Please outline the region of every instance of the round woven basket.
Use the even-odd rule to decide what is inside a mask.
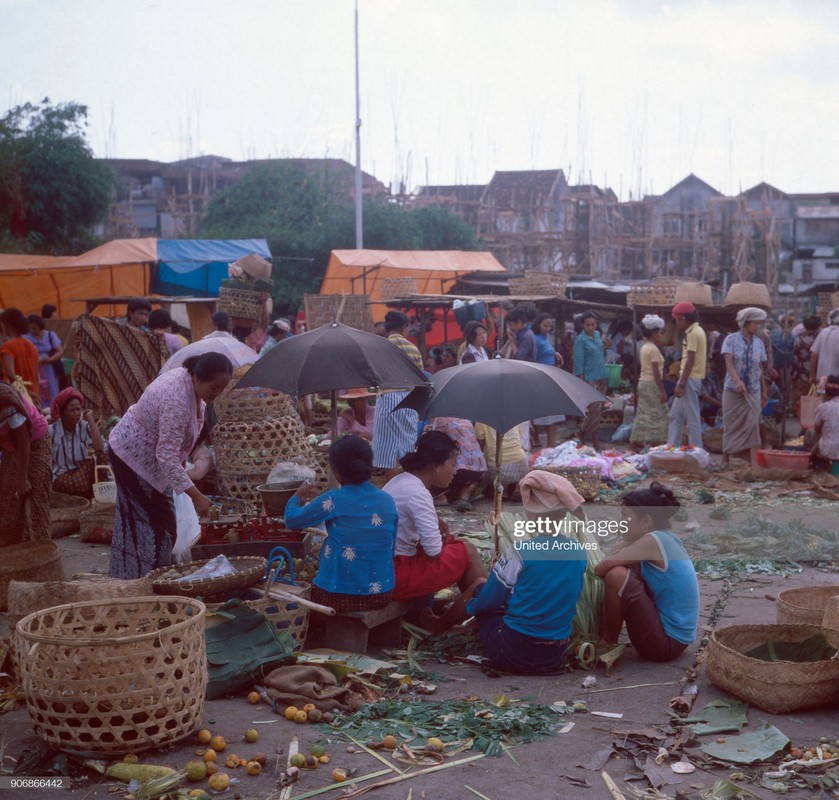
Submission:
[[[685,282],[678,285],[675,291],[673,301],[676,303],[683,301],[691,302],[695,305],[704,305],[708,306],[713,305],[713,299],[711,287],[700,282]]]
[[[92,600],[104,600],[131,597],[149,596],[153,594],[152,585],[148,577],[132,580],[113,579],[108,576],[90,574],[66,581],[31,582],[21,581],[11,581],[8,590],[8,616],[10,627],[14,627],[19,620],[29,614],[49,607]]]
[[[12,580],[27,581],[60,581],[64,579],[64,574],[60,549],[53,540],[39,540],[32,542],[24,542],[0,548],[0,611],[6,611],[9,584]]]
[[[259,388],[247,388],[237,389],[233,388],[226,391],[213,403],[220,422],[242,422],[296,415],[296,407],[290,395],[269,389]]]
[[[834,596],[829,599],[826,606],[821,624],[823,628],[839,631],[839,596]]]
[[[801,642],[822,632],[832,646],[839,647],[839,631],[824,629],[818,626],[796,624],[792,625],[735,625],[715,630],[711,636],[706,657],[706,669],[709,679],[718,687],[770,713],[777,714],[806,709],[827,707],[839,703],[839,655],[827,661],[808,662],[766,661],[749,657],[743,653],[768,642]]]
[[[34,612],[18,622],[16,630],[17,657],[27,706],[36,733],[55,749],[71,753],[116,755],[149,750],[190,735],[201,726],[207,679],[204,618],[206,609],[200,601],[179,597],[142,597],[67,604]]]
[[[599,467],[539,466],[537,469],[559,475],[567,479],[582,497],[588,500],[593,500],[598,496],[601,484],[601,472]]]
[[[80,530],[80,515],[89,508],[90,502],[83,497],[52,491],[50,495],[50,513],[51,539],[63,538]]]
[[[839,585],[830,586],[810,586],[782,591],[778,596],[776,603],[776,623],[781,624],[794,624],[821,625],[829,600],[833,597],[839,597]]]
[[[725,301],[726,306],[736,305],[751,306],[759,306],[767,308],[772,306],[768,288],[765,284],[747,282],[733,283],[728,291]]]
[[[194,561],[159,568],[149,573],[148,577],[156,594],[209,598],[225,598],[229,594],[253,586],[265,574],[267,563],[265,558],[244,556],[228,559],[238,572],[217,578],[199,579],[191,581],[175,581],[175,575],[185,576],[205,565],[207,561]]]

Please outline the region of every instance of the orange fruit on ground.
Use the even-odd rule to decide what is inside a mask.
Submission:
[[[324,764],[328,764],[331,758],[327,755],[322,755],[318,757],[317,756],[319,763]]]
[[[249,761],[246,766],[246,773],[250,776],[255,776],[260,774],[261,770],[261,766],[258,762],[254,761]]]
[[[295,717],[299,710],[294,706],[290,706],[285,709],[284,714],[285,718],[293,721]]]
[[[291,766],[300,768],[305,767],[306,763],[306,757],[301,753],[295,753],[289,760],[289,765]]]
[[[259,693],[254,690],[247,695],[247,699],[248,703],[255,705],[260,703],[261,697]]]
[[[259,734],[257,730],[252,728],[245,731],[244,736],[244,741],[248,743],[253,743],[257,741],[259,737]]]
[[[217,761],[217,753],[214,749],[210,748],[205,750],[202,757],[205,762],[213,763]]]
[[[207,729],[201,729],[197,734],[197,738],[199,743],[204,744],[209,744],[212,738],[212,733]]]
[[[198,800],[209,800],[209,796],[205,790],[201,789],[193,789],[188,792],[188,797],[195,798]]]
[[[207,775],[207,765],[203,760],[195,759],[191,759],[186,763],[185,768],[187,779],[191,781],[202,781]]]
[[[397,746],[397,741],[395,737],[391,735],[388,735],[383,738],[381,743],[384,748],[394,750]]]
[[[123,761],[124,763],[135,764],[139,764],[139,757],[135,754],[128,754],[124,756]]]
[[[346,770],[337,768],[332,770],[332,778],[334,782],[342,782],[347,780],[347,774]]]
[[[237,768],[240,764],[240,760],[238,756],[234,754],[229,754],[225,761],[225,766],[228,768]]]
[[[311,711],[315,709],[317,707],[313,704],[309,703],[305,705],[304,705],[302,710],[304,710],[307,714]]]
[[[219,772],[210,777],[208,784],[213,791],[222,791],[228,788],[230,784],[230,776],[225,773]]]
[[[211,738],[210,743],[210,747],[217,752],[221,752],[225,750],[226,746],[226,741],[223,736],[217,735]]]
[[[298,710],[294,717],[295,723],[300,724],[308,722],[308,713],[302,710]]]
[[[218,764],[215,762],[207,762],[207,776],[208,778],[213,775],[217,773],[219,770]]]

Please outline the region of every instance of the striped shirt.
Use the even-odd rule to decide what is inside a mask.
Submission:
[[[60,419],[49,426],[52,437],[53,457],[52,476],[56,478],[78,467],[81,462],[89,458],[93,443],[88,422],[84,420],[79,421],[72,431],[67,431]]]
[[[397,346],[414,364],[419,370],[423,369],[422,357],[418,348],[408,340],[399,334],[390,334],[387,339]]]

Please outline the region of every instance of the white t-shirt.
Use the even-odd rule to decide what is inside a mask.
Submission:
[[[412,556],[417,555],[417,548],[420,544],[427,556],[436,556],[441,552],[442,542],[437,514],[431,494],[420,479],[410,473],[405,472],[398,475],[389,481],[383,488],[395,501],[398,514],[398,526],[394,556]]]

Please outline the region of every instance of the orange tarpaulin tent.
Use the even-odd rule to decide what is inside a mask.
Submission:
[[[382,300],[383,292],[386,297],[394,296],[385,281],[396,278],[411,278],[416,287],[403,294],[444,294],[460,276],[476,272],[501,272],[506,270],[491,253],[478,251],[394,251],[361,249],[357,250],[332,250],[319,294],[367,294],[373,302]],[[373,311],[381,317],[383,312],[381,307]]]
[[[157,261],[156,238],[115,240],[76,257],[56,257],[9,254],[0,254],[0,308],[17,307],[25,313],[39,313],[44,304],[51,303],[57,307],[56,317],[73,318],[86,311],[84,302],[78,302],[78,298],[118,295],[145,296],[148,292],[151,265]],[[102,316],[124,315],[125,307],[98,306],[95,313]]]

